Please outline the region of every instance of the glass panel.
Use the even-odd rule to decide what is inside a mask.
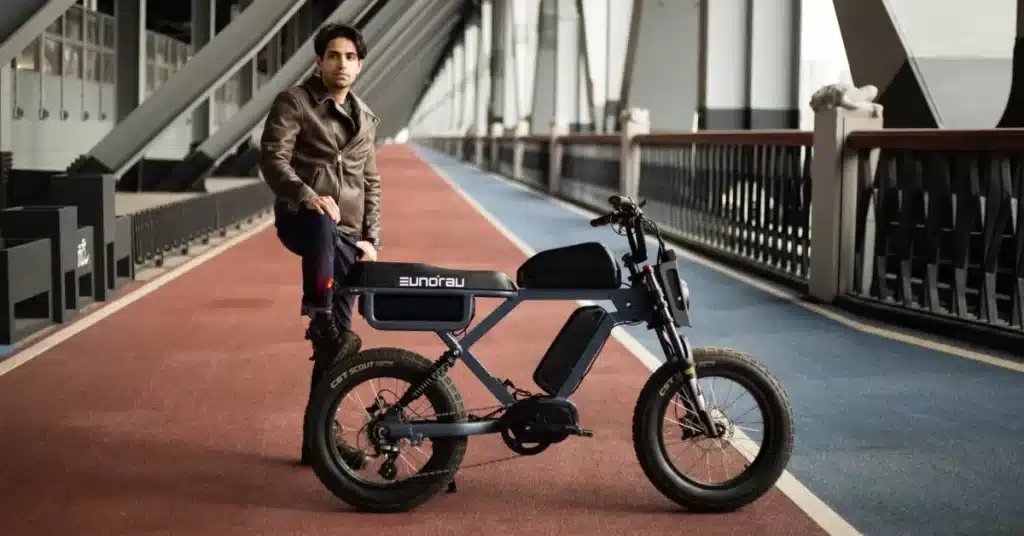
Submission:
[[[99,33],[99,21],[95,13],[86,11],[86,18],[85,33],[87,44],[94,45],[100,44]]]
[[[149,60],[154,60],[156,51],[156,46],[153,32],[146,31],[146,58]]]
[[[82,48],[80,45],[64,45],[63,51],[64,63],[64,74],[69,77],[74,78],[81,78]]]
[[[160,65],[166,65],[168,62],[168,40],[165,36],[159,35],[155,37],[156,45],[156,62]]]
[[[16,70],[35,71],[39,71],[40,42],[38,36],[23,50],[16,60]]]
[[[104,52],[102,55],[102,71],[101,75],[103,83],[109,83],[113,84],[115,81],[115,75],[116,71],[115,64],[115,54],[110,52]]]
[[[58,17],[46,30],[46,32],[51,33],[57,35],[62,35],[63,21],[63,17]]]
[[[155,68],[151,65],[147,65],[146,70],[146,90],[149,92],[155,91],[156,87],[155,72]]]
[[[177,67],[177,63],[178,45],[179,43],[175,40],[171,40],[168,44],[167,55],[167,63],[172,69]]]
[[[82,11],[76,6],[74,6],[65,13],[65,34],[68,39],[75,40],[81,40],[82,36]]]
[[[91,49],[85,49],[84,78],[85,80],[97,82],[101,80],[100,72],[101,68],[100,54],[97,50]]]
[[[42,72],[46,74],[59,75],[62,73],[62,60],[61,43],[57,40],[46,38],[44,42],[43,60],[42,64],[43,68]]]
[[[113,17],[102,16],[104,33],[103,34],[103,42],[104,46],[111,49],[115,48],[116,36],[116,31]]]

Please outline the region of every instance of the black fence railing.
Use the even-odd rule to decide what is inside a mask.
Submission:
[[[131,215],[133,232],[133,257],[137,265],[163,266],[164,256],[178,254],[187,254],[191,245],[208,243],[211,236],[217,233],[224,237],[230,227],[240,228],[244,222],[250,223],[261,214],[269,212],[273,203],[273,194],[262,181],[241,187],[184,199],[168,204],[144,210]]]
[[[797,137],[762,144],[710,143],[678,147],[653,141],[641,142],[640,198],[648,199],[648,213],[673,236],[689,246],[719,254],[792,283],[797,287],[806,288],[810,264],[811,147]]]
[[[617,145],[591,145],[574,143],[565,145],[561,161],[560,176],[558,180],[558,194],[566,198],[589,208],[603,213],[607,211],[609,197],[619,192],[619,150]]]
[[[835,274],[845,286],[833,303],[874,318],[990,346],[1019,351],[1024,345],[1024,152],[1024,128],[989,131],[929,131],[886,129],[850,133],[845,148],[858,156],[856,179],[836,174],[836,180],[855,180],[859,194],[849,213],[828,216],[842,219],[842,229],[853,228],[853,243],[837,262],[852,273]],[[740,266],[810,294],[812,214],[811,168],[815,150],[811,131],[739,131],[647,134],[632,138],[639,169],[638,195],[648,202],[646,212],[674,239],[709,256]],[[484,138],[485,166],[490,166],[490,147],[501,147],[500,172],[544,190],[550,190],[549,164],[553,147],[562,148],[555,194],[580,205],[606,210],[607,197],[621,188],[620,135],[570,134],[552,140],[535,136]],[[423,141],[442,150],[450,142],[442,137]],[[523,152],[518,166],[511,160],[517,143]]]
[[[10,178],[13,167],[13,153],[8,151],[0,151],[0,210],[7,208],[10,191]]]
[[[519,180],[540,188],[546,188],[550,180],[550,141],[546,139],[541,140],[534,138],[528,141],[524,142]]]
[[[1001,329],[1024,330],[1024,224],[1019,213],[1024,203],[1024,154],[997,150],[936,150],[888,148],[881,152],[875,175],[868,174],[871,149],[859,149],[861,195],[857,207],[855,286],[850,298],[880,305]]]

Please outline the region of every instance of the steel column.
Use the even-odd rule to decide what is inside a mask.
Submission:
[[[375,105],[375,91],[381,81],[388,80],[391,72],[400,67],[405,68],[409,57],[415,48],[414,44],[431,32],[436,30],[438,24],[447,19],[457,22],[458,18],[452,18],[452,14],[462,8],[461,2],[446,2],[444,8],[438,9],[426,23],[416,31],[412,39],[396,41],[392,47],[388,47],[385,57],[390,59],[386,62],[378,62],[370,66],[371,72],[365,72],[355,86],[363,85],[357,91],[368,104],[377,111],[381,108]]]
[[[315,34],[311,34],[276,73],[225,123],[211,136],[205,140],[164,178],[156,188],[162,191],[185,191],[210,175],[215,169],[240,143],[244,143],[254,129],[265,117],[276,96],[312,73],[315,67],[313,41]],[[393,14],[409,7],[413,0],[391,0],[387,6],[370,21],[369,27],[365,32],[367,44],[371,47]],[[327,18],[323,24],[350,20],[378,0],[347,0],[339,5]]]
[[[207,45],[216,33],[215,17],[216,9],[216,0],[192,0],[191,46],[195,52]],[[213,129],[213,108],[215,104],[214,100],[208,96],[204,96],[192,116],[192,136],[193,142],[200,142],[206,139]]]
[[[423,84],[416,84],[415,80],[423,80],[427,84],[427,78],[444,52],[444,43],[449,39],[448,35],[459,23],[458,19],[448,19],[440,30],[426,34],[410,49],[414,53],[403,63],[410,68],[400,70],[394,77],[387,80],[381,91],[375,95],[379,98],[377,107],[382,118],[381,124],[378,128],[378,136],[383,137],[393,136],[407,125],[410,119]]]
[[[306,0],[255,0],[252,5],[242,12],[150,97],[118,124],[85,155],[73,164],[68,171],[88,173],[110,173],[120,176],[143,156],[145,150],[165,129],[183,115],[190,113],[201,103],[201,97],[230,78],[238,68],[250,60],[278,31]]]
[[[51,24],[74,4],[76,0],[3,0],[2,11],[0,18],[0,64],[7,64],[23,50]]]

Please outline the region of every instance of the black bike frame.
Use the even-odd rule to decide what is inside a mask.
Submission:
[[[566,300],[611,301],[615,308],[603,320],[574,366],[570,375],[552,399],[567,400],[595,360],[603,344],[617,325],[645,321],[656,330],[668,361],[681,363],[698,397],[698,406],[703,410],[705,405],[696,388],[690,345],[673,325],[689,326],[687,299],[681,300],[682,306],[670,307],[666,318],[662,316],[659,309],[672,299],[662,287],[666,274],[678,277],[677,263],[674,258],[654,267],[646,266],[640,271],[627,253],[623,259],[632,276],[630,287],[597,290],[581,289],[521,289],[511,292],[441,289],[405,289],[348,287],[346,292],[361,294],[362,305],[359,310],[373,328],[384,330],[434,331],[450,350],[437,362],[430,376],[445,374],[460,358],[500,404],[506,407],[516,403],[516,399],[473,353],[470,348],[519,305],[525,301]],[[461,339],[456,337],[450,324],[430,321],[386,321],[375,318],[372,305],[374,296],[405,295],[411,294],[460,295],[471,301],[478,297],[503,297],[504,301]],[[406,422],[399,420],[395,412],[383,417],[380,425],[387,430],[388,439],[407,438],[415,440],[431,437],[460,437],[500,432],[499,419],[483,419],[476,421],[452,423],[414,421]],[[685,289],[685,283],[679,278],[677,288]],[[418,388],[414,385],[403,399]],[[411,398],[416,399],[423,392],[417,392]]]

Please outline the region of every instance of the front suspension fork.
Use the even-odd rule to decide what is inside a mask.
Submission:
[[[711,416],[704,396],[697,383],[697,377],[695,367],[695,362],[692,357],[691,347],[688,341],[680,335],[673,329],[669,328],[670,340],[674,339],[674,345],[682,351],[678,355],[682,358],[676,361],[680,368],[681,373],[686,383],[683,389],[696,406],[695,410],[704,429],[706,436],[710,438],[716,438],[721,435]]]
[[[655,324],[659,338],[667,359],[678,366],[682,375],[686,382],[684,390],[696,406],[695,410],[708,438],[719,438],[718,428],[712,419],[704,397],[697,383],[695,362],[692,356],[692,348],[687,340],[680,335],[668,309],[668,305],[663,298],[663,292],[652,272],[647,266],[646,278],[653,292],[659,321]]]

